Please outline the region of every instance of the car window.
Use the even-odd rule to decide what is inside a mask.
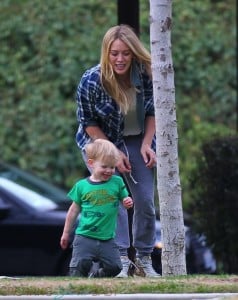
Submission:
[[[0,163],[0,177],[3,178],[9,179],[9,180],[27,188],[50,199],[51,199],[55,202],[62,202],[68,200],[67,194],[64,190],[49,183],[47,181],[40,178],[30,173],[21,170],[17,168]]]
[[[51,200],[35,192],[12,181],[5,178],[0,178],[0,186],[1,186],[17,196],[18,197],[23,201],[29,205],[33,207],[41,210],[50,209],[55,209],[57,208],[57,204],[56,204]]]

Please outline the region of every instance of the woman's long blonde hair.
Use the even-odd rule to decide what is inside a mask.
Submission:
[[[137,36],[134,32],[132,28],[127,25],[116,25],[118,26],[111,27],[106,33],[103,39],[101,49],[101,57],[100,61],[101,71],[100,77],[102,85],[107,92],[116,102],[119,106],[122,112],[125,113],[128,111],[130,99],[126,90],[126,86],[123,82],[119,81],[114,72],[109,60],[109,56],[112,43],[117,39],[119,39],[123,42],[129,47],[132,52],[133,59],[138,62],[140,67],[144,67],[148,75],[151,77],[151,57],[149,52],[143,45]]]

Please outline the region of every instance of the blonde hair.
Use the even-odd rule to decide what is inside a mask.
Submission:
[[[111,142],[107,140],[103,139],[97,139],[92,142],[86,145],[85,147],[85,151],[88,159],[99,160],[107,164],[116,165],[117,162],[119,158],[119,152],[115,145]]]
[[[100,75],[101,83],[104,88],[108,93],[116,102],[124,113],[128,112],[129,104],[130,100],[124,84],[117,79],[114,72],[109,60],[109,56],[112,43],[117,39],[119,39],[127,45],[132,52],[133,59],[138,62],[141,69],[144,67],[148,75],[151,77],[151,57],[149,52],[143,45],[135,33],[132,28],[127,25],[119,25],[110,28],[106,33],[103,39],[101,49],[101,60],[100,58],[101,73]]]

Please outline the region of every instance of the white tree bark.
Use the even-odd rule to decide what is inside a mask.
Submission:
[[[181,189],[178,162],[178,140],[175,101],[174,73],[173,66],[171,48],[172,1],[173,0],[150,0],[150,38],[152,61],[153,88],[155,109],[156,124],[157,170],[157,184],[159,199],[162,242],[163,242],[162,255],[162,275],[186,275],[185,245],[185,236],[181,194]]]

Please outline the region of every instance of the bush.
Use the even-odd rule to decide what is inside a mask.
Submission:
[[[1,90],[0,113],[0,123],[4,125],[0,127],[1,146],[0,153],[1,158],[5,161],[37,174],[63,187],[71,186],[77,178],[83,176],[85,166],[81,159],[80,152],[75,142],[75,135],[77,127],[75,93],[78,82],[85,69],[99,62],[101,39],[108,26],[114,25],[116,20],[116,3],[109,4],[102,0],[84,0],[80,1],[74,0],[62,3],[57,0],[46,2],[39,0],[16,1],[12,0],[1,0],[0,5],[1,12],[0,37],[1,50],[0,59],[0,86]]]
[[[237,242],[238,234],[238,216],[237,218],[238,209],[238,136],[233,137],[220,138],[204,144],[202,148],[202,154],[198,163],[198,168],[191,181],[191,189],[193,192],[193,201],[191,205],[191,211],[193,215],[194,225],[197,230],[206,234],[209,244],[213,247],[214,253],[218,262],[218,266],[222,272],[229,273],[238,273],[238,246]]]
[[[101,40],[106,30],[117,23],[117,1],[91,0],[50,1],[34,0],[0,0],[1,15],[0,30],[0,87],[1,91],[0,110],[0,141],[1,145],[0,152],[1,159],[34,173],[63,187],[69,188],[77,178],[83,176],[85,168],[74,139],[77,127],[75,93],[79,79],[85,69],[99,62]],[[191,198],[187,182],[191,173],[197,166],[194,158],[205,138],[218,133],[225,134],[235,129],[236,108],[236,62],[235,4],[233,0],[221,1],[198,0],[194,1],[174,1],[173,8],[172,46],[175,73],[176,99],[179,139],[179,152],[181,183],[183,190],[183,200],[185,207]],[[150,45],[149,2],[140,0],[140,37],[149,50]]]

